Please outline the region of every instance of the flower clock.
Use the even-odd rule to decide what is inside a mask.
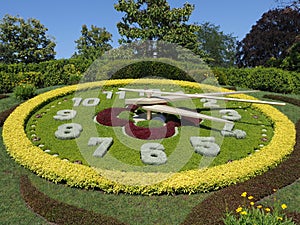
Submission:
[[[150,194],[191,193],[212,191],[248,179],[264,172],[278,164],[290,154],[295,143],[295,131],[293,123],[283,114],[269,104],[258,104],[254,98],[244,94],[231,95],[227,97],[246,101],[232,101],[222,97],[211,98],[208,93],[216,93],[216,87],[189,82],[147,79],[137,80],[125,79],[127,80],[112,80],[82,84],[60,88],[40,95],[20,105],[10,116],[4,124],[3,137],[8,152],[17,162],[31,170],[40,176],[57,183],[64,182],[73,187],[100,189],[108,193]],[[221,93],[230,91],[222,88]]]

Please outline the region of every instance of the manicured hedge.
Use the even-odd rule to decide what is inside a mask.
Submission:
[[[201,82],[210,77],[216,76],[218,82],[222,85],[227,85],[280,93],[291,93],[300,94],[300,73],[288,71],[276,68],[265,68],[261,67],[253,68],[213,68],[211,73],[210,69],[203,64],[197,64],[183,61],[183,62],[167,59],[158,59],[155,61],[148,59],[136,61],[130,60],[112,60],[108,62],[104,60],[97,60],[94,62],[88,60],[78,59],[62,59],[60,60],[54,60],[43,62],[36,64],[24,64],[20,63],[16,64],[0,64],[0,93],[5,93],[12,92],[15,86],[21,83],[30,83],[34,85],[38,88],[51,86],[55,85],[72,84],[76,83],[82,79],[84,81],[93,81],[111,79],[155,77],[177,80],[194,81]]]
[[[167,79],[180,80],[190,81],[194,81],[195,80],[184,71],[172,65],[165,63],[154,61],[142,61],[140,62],[134,63],[124,67],[119,70],[114,74],[113,73],[112,79],[122,79],[131,78],[136,79],[146,77],[162,77]]]
[[[12,92],[15,86],[21,83],[30,83],[34,85],[38,88],[47,87],[56,85],[69,84],[77,83],[81,78],[83,73],[84,73],[91,63],[91,61],[76,59],[63,59],[59,60],[54,60],[38,63],[25,64],[21,63],[15,64],[6,64],[0,63],[0,93],[5,93]]]
[[[289,93],[300,94],[300,73],[287,71],[275,68],[268,68],[258,67],[256,68],[241,68],[243,69],[235,68],[214,68],[213,71],[218,80],[221,85],[227,85],[234,86],[243,87],[265,91],[280,93]]]

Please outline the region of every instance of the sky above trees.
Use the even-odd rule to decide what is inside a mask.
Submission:
[[[113,40],[112,47],[119,47],[118,39],[120,38],[116,24],[121,20],[123,14],[114,10],[114,3],[117,3],[117,0],[106,0],[100,1],[96,0],[76,1],[63,1],[55,0],[43,2],[36,0],[27,1],[19,0],[1,0],[0,5],[0,18],[3,18],[5,14],[18,15],[24,19],[31,18],[36,18],[48,28],[48,34],[55,38],[56,45],[55,49],[57,53],[56,58],[69,58],[75,52],[75,41],[81,36],[81,29],[83,24],[106,28],[113,36]],[[250,31],[252,26],[260,19],[263,13],[277,6],[274,0],[262,0],[242,1],[238,0],[222,1],[213,0],[209,1],[201,0],[169,0],[170,7],[182,7],[186,1],[196,6],[190,18],[189,23],[202,23],[207,21],[220,26],[220,30],[228,34],[233,33],[240,41]]]

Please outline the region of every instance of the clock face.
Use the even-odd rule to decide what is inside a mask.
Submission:
[[[197,119],[182,115],[178,112],[173,113],[151,112],[151,119],[147,118],[147,111],[141,105],[131,104],[130,99],[142,98],[147,97],[145,93],[120,91],[119,88],[152,89],[169,92],[194,93],[212,92],[210,87],[194,88],[173,84],[169,81],[161,84],[134,83],[124,86],[102,86],[97,88],[80,91],[60,97],[44,105],[34,112],[26,124],[26,132],[28,137],[34,145],[38,146],[49,154],[70,162],[83,164],[92,167],[101,172],[106,171],[106,175],[116,180],[121,180],[119,176],[115,176],[108,171],[121,171],[125,173],[142,172],[152,176],[157,172],[171,174],[176,172],[215,166],[232,162],[253,154],[269,143],[273,135],[272,123],[266,116],[254,108],[248,103],[229,102],[204,99],[181,99],[162,104],[177,109],[182,109],[233,122],[231,124],[205,119]],[[164,98],[158,94],[154,97]]]

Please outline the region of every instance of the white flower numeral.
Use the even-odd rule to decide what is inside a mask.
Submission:
[[[191,144],[194,148],[195,152],[200,154],[204,156],[214,157],[218,155],[220,151],[220,149],[219,145],[215,143],[215,138],[213,137],[190,137],[190,140]]]
[[[206,108],[217,108],[221,107],[217,104],[217,100],[213,99],[210,99],[202,98],[200,101],[204,103],[203,106]]]
[[[113,92],[111,91],[104,91],[101,93],[106,94],[106,99],[111,99],[112,97]]]
[[[101,158],[105,156],[105,155],[109,149],[113,142],[113,138],[109,137],[91,137],[88,142],[88,146],[94,146],[99,145],[93,154],[93,156],[97,157],[101,157]]]
[[[241,119],[241,116],[237,111],[229,109],[224,109],[226,110],[220,110],[219,113],[223,115],[222,118],[228,120],[233,121],[237,121]]]
[[[115,93],[119,95],[119,99],[125,99],[126,92],[124,91],[120,91]]]
[[[161,165],[166,163],[167,161],[167,157],[164,151],[165,150],[164,146],[158,143],[147,143],[141,146],[141,159],[143,163],[151,165]]]
[[[79,137],[81,132],[83,130],[81,125],[76,123],[67,123],[69,124],[64,124],[59,126],[55,133],[55,136],[59,139],[65,140],[70,139],[74,139]]]
[[[52,117],[54,118],[54,119],[63,121],[64,120],[69,120],[75,118],[77,112],[74,110],[64,109],[66,110],[62,110],[58,111],[56,115]]]
[[[72,101],[74,102],[73,106],[75,107],[80,106],[81,103],[81,101],[83,106],[90,107],[98,105],[100,103],[100,99],[98,98],[87,98],[83,100],[83,103],[82,100],[82,98],[73,98]]]

